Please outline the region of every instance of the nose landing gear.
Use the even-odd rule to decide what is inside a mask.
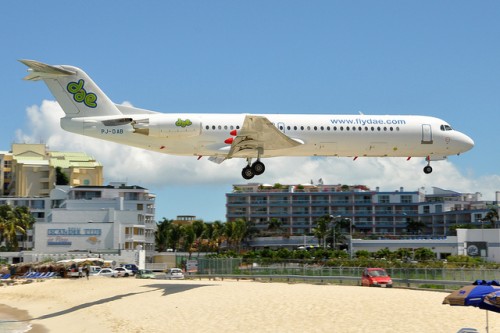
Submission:
[[[426,158],[427,164],[428,162],[427,166],[424,167],[423,170],[425,174],[429,174],[432,173],[433,170],[431,166],[430,165],[430,156],[427,156]]]

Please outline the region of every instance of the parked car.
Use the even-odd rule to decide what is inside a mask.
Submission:
[[[144,269],[139,269],[141,270],[138,270],[135,276],[136,278],[145,279],[152,279],[156,278],[156,276],[153,271]]]
[[[135,264],[123,264],[125,265],[120,265],[123,267],[131,271],[132,271],[133,275],[135,275],[139,269]]]
[[[167,269],[166,274],[166,278],[170,280],[173,279],[184,279],[184,275],[181,269],[179,268],[170,268],[172,269]]]
[[[93,275],[92,276],[96,275],[100,272],[101,268],[100,266],[89,266],[89,275]]]
[[[102,268],[100,271],[93,275],[97,276],[101,276],[114,277],[117,275],[117,272],[111,268]]]
[[[135,274],[134,273],[126,268],[122,267],[118,267],[114,269],[116,273],[116,276],[125,277],[131,276]]]
[[[362,286],[375,287],[392,287],[393,283],[391,278],[386,271],[382,268],[366,268],[363,272],[361,279]]]

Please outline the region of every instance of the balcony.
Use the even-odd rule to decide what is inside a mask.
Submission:
[[[139,235],[129,234],[125,234],[125,242],[145,242],[146,240],[146,239],[145,235]]]

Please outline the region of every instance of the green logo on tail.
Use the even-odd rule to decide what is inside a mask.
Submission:
[[[98,104],[96,102],[97,98],[96,94],[92,93],[87,93],[83,87],[84,87],[84,81],[85,80],[81,79],[77,82],[72,82],[68,83],[67,87],[67,91],[71,94],[72,94],[75,101],[79,103],[83,103],[87,106],[91,108],[95,108]]]

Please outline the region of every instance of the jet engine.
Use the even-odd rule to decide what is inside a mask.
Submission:
[[[201,120],[191,117],[180,117],[168,115],[152,115],[146,119],[135,120],[131,123],[134,129],[134,133],[163,138],[190,137],[200,135],[201,131]]]

